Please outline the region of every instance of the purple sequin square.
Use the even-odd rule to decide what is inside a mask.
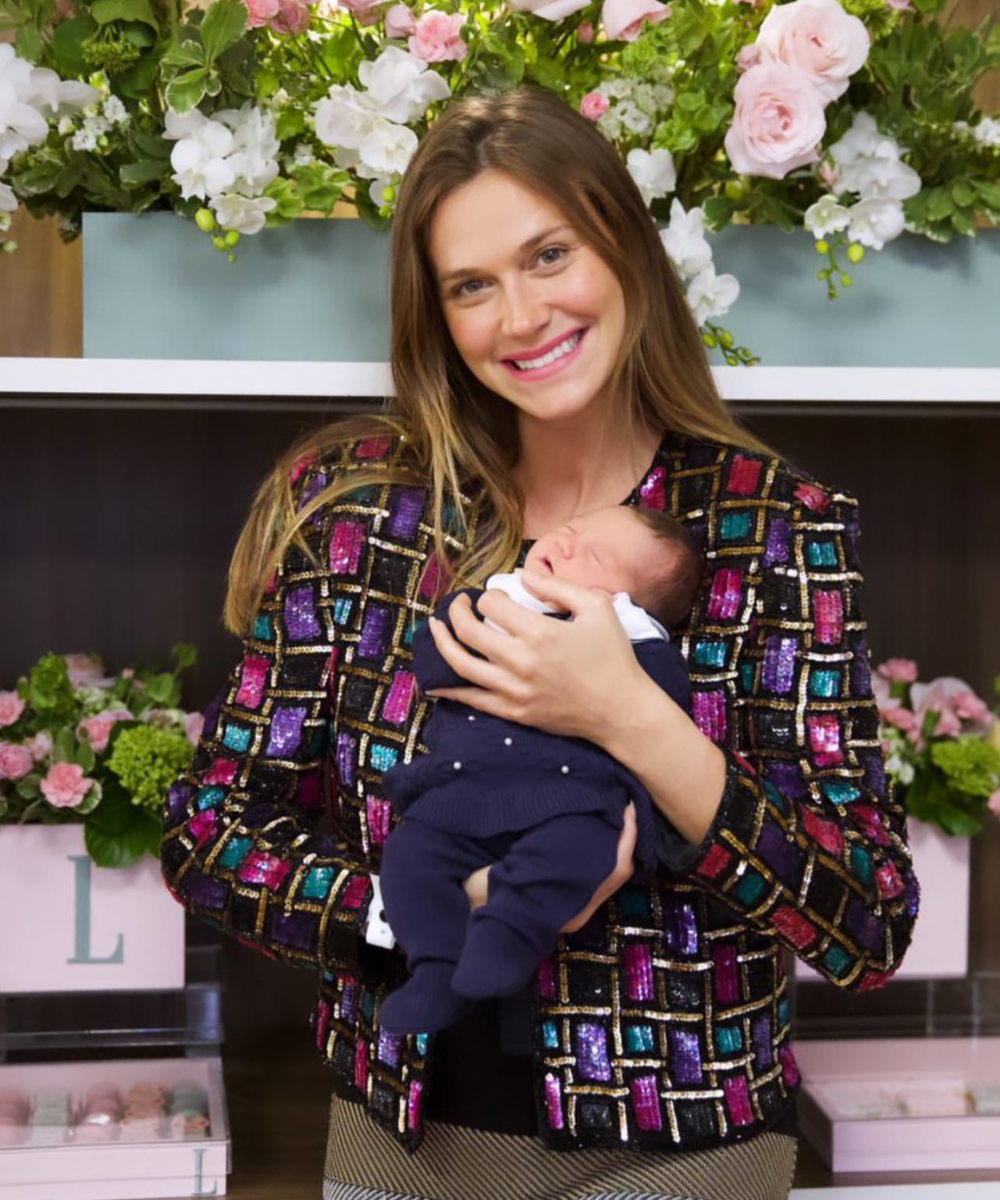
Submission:
[[[186,816],[188,803],[193,793],[193,789],[187,784],[174,783],[167,792],[167,804],[168,812],[171,823],[175,824]]]
[[[788,560],[790,545],[790,529],[788,521],[782,517],[775,516],[770,520],[765,547],[764,566],[770,566],[776,563],[783,563]]]
[[[756,849],[758,855],[777,877],[790,887],[797,888],[800,882],[804,868],[804,855],[795,842],[789,842],[778,826],[772,822],[764,826],[758,841]]]
[[[306,952],[312,948],[312,934],[315,926],[311,916],[294,913],[287,914],[276,910],[271,917],[271,934],[275,941]]]
[[[347,977],[344,981],[339,1003],[340,1018],[346,1022],[353,1022],[355,1017],[357,997],[357,986],[354,980]]]
[[[700,731],[711,740],[718,742],[724,741],[726,736],[726,702],[724,693],[720,691],[696,691],[691,698],[692,716]]]
[[[786,694],[793,684],[797,642],[793,637],[769,636],[766,640],[762,678],[765,688],[778,694]]]
[[[380,1029],[378,1035],[377,1059],[391,1067],[396,1068],[399,1063],[402,1040],[400,1036],[391,1034],[384,1029]]]
[[[337,738],[336,758],[338,775],[342,784],[347,787],[353,787],[355,780],[355,775],[357,760],[357,739],[348,732],[339,732]]]
[[[423,489],[415,487],[397,487],[393,489],[390,507],[389,532],[394,537],[409,541],[417,530],[422,513],[426,494]]]
[[[314,640],[321,636],[321,626],[316,614],[314,589],[311,583],[303,586],[289,589],[285,596],[284,621],[289,638],[294,641]]]
[[[714,966],[714,992],[717,1003],[724,1005],[732,1005],[738,1003],[740,998],[740,983],[735,946],[724,943],[713,945],[712,954]]]
[[[774,785],[779,794],[794,799],[804,799],[808,793],[801,768],[796,762],[765,761],[764,768],[764,775],[766,780]]]
[[[666,946],[671,953],[683,955],[696,955],[699,947],[697,921],[693,906],[690,902],[682,901],[678,896],[664,896],[663,911],[663,920]]]
[[[752,1035],[758,1069],[762,1071],[770,1067],[773,1062],[773,1049],[770,1017],[765,1013],[752,1022]]]
[[[304,706],[279,706],[274,710],[271,721],[269,742],[264,756],[287,758],[297,753],[301,742],[302,728],[308,710]]]
[[[668,1033],[671,1052],[670,1058],[673,1078],[676,1083],[700,1083],[702,1078],[702,1060],[697,1032],[670,1026]]]
[[[185,876],[185,896],[200,907],[212,909],[221,909],[225,906],[229,893],[229,884],[222,879],[208,876],[201,871],[193,870]]]
[[[392,612],[387,606],[370,604],[366,607],[364,623],[358,645],[357,657],[365,659],[379,659],[385,655],[387,639],[392,620]]]
[[[590,1022],[581,1022],[576,1026],[574,1041],[579,1073],[582,1078],[593,1080],[609,1080],[611,1076],[611,1067],[608,1056],[607,1039],[607,1030],[601,1025]]]

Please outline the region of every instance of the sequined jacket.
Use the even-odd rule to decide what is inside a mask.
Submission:
[[[669,432],[629,502],[666,510],[690,527],[705,552],[706,571],[698,601],[677,639],[690,670],[693,721],[724,751],[728,767],[720,807],[701,845],[687,849],[683,871],[662,867],[652,883],[622,887],[582,930],[563,937],[533,983],[534,1068],[539,1135],[550,1148],[690,1149],[739,1141],[775,1124],[791,1105],[798,1080],[790,1034],[783,956],[788,947],[840,988],[858,991],[881,987],[898,967],[911,935],[919,901],[900,808],[885,774],[862,610],[857,500],[766,456]],[[294,546],[274,575],[241,656],[210,706],[191,767],[177,778],[165,798],[162,861],[166,884],[186,908],[274,958],[318,971],[319,993],[312,1021],[319,1053],[392,1136],[413,1153],[420,1146],[425,1093],[433,1084],[434,1037],[389,1035],[378,1026],[380,1000],[406,978],[403,950],[368,946],[361,934],[383,843],[395,818],[379,784],[388,766],[428,750],[420,738],[431,704],[413,684],[411,613],[429,615],[435,570],[429,496],[422,487],[374,484],[321,508],[307,529],[320,569]],[[359,440],[335,461],[300,461],[293,471],[293,492],[301,506],[337,472],[390,462],[401,446],[388,436]],[[327,806],[333,815],[333,834],[318,827]]]

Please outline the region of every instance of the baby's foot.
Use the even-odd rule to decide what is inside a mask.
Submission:
[[[532,979],[542,957],[531,943],[509,925],[502,921],[474,914],[470,922],[463,951],[451,980],[451,986],[459,995],[474,999],[508,995],[521,991]]]
[[[423,1032],[430,1033],[436,1032],[455,1022],[474,1005],[474,1001],[456,994],[449,983],[455,964],[448,962],[434,962],[420,965],[408,981],[383,1001],[379,1013],[379,1025],[389,1033],[398,1035]]]

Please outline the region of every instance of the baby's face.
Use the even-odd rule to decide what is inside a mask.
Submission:
[[[655,552],[655,535],[625,506],[609,506],[575,517],[537,540],[528,552],[524,564],[526,568],[586,587],[602,589],[612,594],[623,591],[632,595],[645,579]]]

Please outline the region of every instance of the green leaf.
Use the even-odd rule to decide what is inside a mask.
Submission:
[[[928,198],[927,209],[928,216],[933,220],[941,220],[951,215],[954,210],[954,203],[948,189],[943,187],[932,190]]]
[[[141,811],[139,817],[140,830],[147,853],[158,860],[160,856],[160,850],[162,835],[162,819],[146,811]]]
[[[81,742],[76,746],[75,763],[81,767],[86,775],[92,772],[96,762],[96,756],[94,751],[89,742]]]
[[[158,133],[141,130],[137,130],[132,134],[131,143],[139,153],[147,157],[169,160],[173,144]]]
[[[973,180],[972,185],[975,189],[983,198],[992,209],[1000,210],[1000,184],[995,183],[983,180]]]
[[[100,781],[93,779],[91,786],[86,795],[79,805],[73,811],[79,815],[86,815],[94,811],[101,801],[102,797],[102,789]]]
[[[298,109],[287,107],[281,111],[276,122],[276,135],[280,142],[300,135],[305,128],[304,113]]]
[[[57,25],[53,33],[50,45],[51,54],[55,68],[62,76],[86,76],[91,70],[83,58],[82,43],[94,34],[98,28],[96,21],[88,14],[82,13]]]
[[[167,164],[160,159],[123,164],[118,174],[124,187],[139,187],[149,183],[162,180],[167,176]]]
[[[40,789],[41,777],[34,775],[29,775],[18,782],[15,788],[16,794],[22,798],[30,801],[38,798],[41,794],[41,787]]]
[[[183,73],[174,78],[166,88],[166,96],[169,104],[178,114],[184,114],[193,110],[205,96],[209,73],[206,68],[197,68]]]
[[[77,742],[72,730],[64,726],[57,734],[54,740],[53,751],[53,762],[71,763],[75,761],[75,751]]]
[[[171,654],[177,661],[177,669],[182,670],[195,665],[198,659],[198,654],[196,646],[192,644],[182,643],[178,643],[172,647]]]
[[[144,54],[126,71],[116,77],[116,89],[122,96],[137,100],[147,100],[159,73],[159,61],[155,53]]]
[[[155,31],[159,32],[159,23],[149,0],[95,0],[91,7],[91,12],[96,22],[101,26],[117,21],[139,21],[151,26]]]
[[[179,698],[179,690],[176,678],[172,673],[161,673],[150,677],[147,684],[147,694],[159,707],[175,707]]]
[[[139,860],[146,851],[143,821],[139,820],[143,814],[142,810],[132,804],[124,790],[116,780],[110,779],[106,783],[100,804],[89,816],[85,824],[84,837],[88,852],[96,865],[115,868],[130,866]]]
[[[15,49],[18,55],[34,64],[38,63],[42,60],[45,48],[41,35],[36,27],[30,24],[22,24],[15,35]]]
[[[242,0],[217,0],[206,12],[201,29],[205,50],[206,61],[213,62],[227,49],[238,41],[243,35],[247,27],[248,11]]]
[[[162,65],[175,67],[204,66],[206,61],[205,50],[198,42],[191,40],[184,40],[178,43],[171,44],[161,59]]]

